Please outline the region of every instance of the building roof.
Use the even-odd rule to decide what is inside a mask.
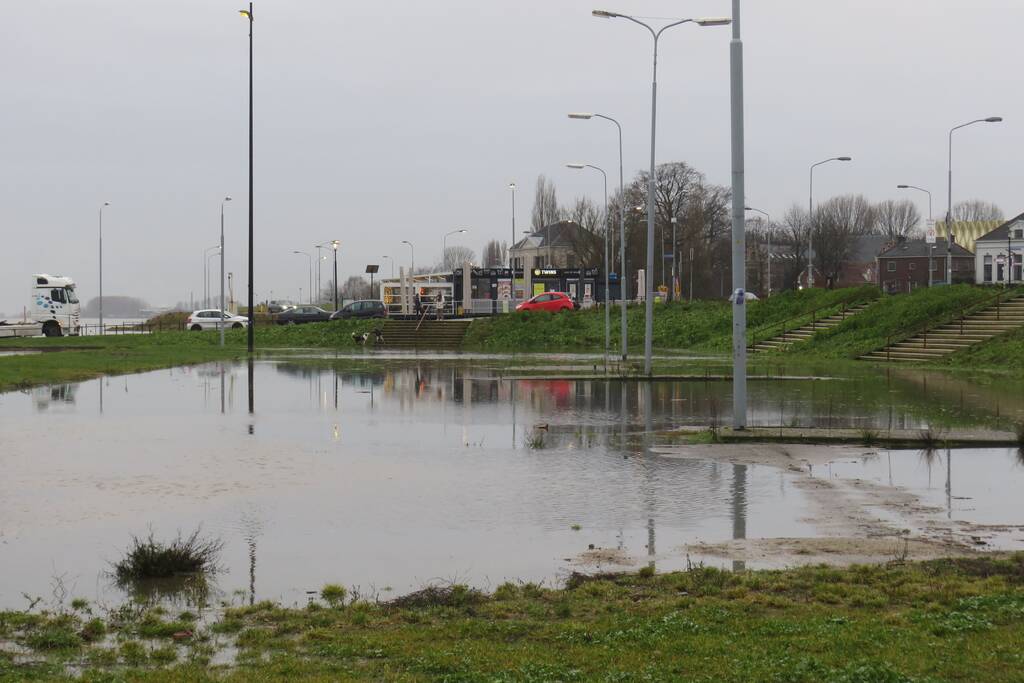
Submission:
[[[923,240],[909,240],[897,244],[879,254],[878,258],[928,258],[930,245]],[[962,246],[954,242],[952,246],[952,257],[968,257],[973,258],[973,254]],[[944,257],[946,253],[946,239],[937,237],[934,247],[934,255]]]
[[[579,225],[573,221],[563,220],[544,227],[527,235],[510,248],[516,250],[553,247],[573,247],[577,242],[578,233],[581,229]]]
[[[1003,223],[994,229],[977,238],[976,242],[1007,241],[1010,228],[1024,228],[1024,213],[1023,213]]]
[[[856,237],[853,243],[847,260],[851,262],[873,262],[875,258],[883,251],[890,241],[889,238],[883,235],[861,235]]]

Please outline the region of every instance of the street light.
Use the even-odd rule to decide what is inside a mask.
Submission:
[[[225,244],[224,235],[224,226],[225,204],[233,200],[230,196],[225,196],[221,203],[220,222],[220,313],[218,327],[220,335],[220,346],[225,346],[223,316],[225,307],[224,292],[224,269],[225,263],[224,248]]]
[[[240,10],[240,14],[247,18],[249,26],[249,143],[248,223],[248,315],[247,338],[247,350],[250,355],[254,352],[254,333],[255,329],[254,308],[254,233],[253,152],[253,28],[254,21],[253,3],[249,2],[249,10]],[[251,396],[250,398],[250,413],[251,411]],[[250,380],[250,390],[252,385]]]
[[[313,305],[312,296],[312,283],[313,279],[312,275],[313,265],[313,259],[312,255],[306,252],[297,250],[293,250],[292,254],[300,254],[306,256],[308,260],[309,272],[308,274],[309,278],[309,288],[308,293],[309,304]],[[301,302],[301,296],[300,298],[300,304]]]
[[[391,277],[393,280],[394,276],[394,259],[389,255],[382,255],[381,259],[388,259],[390,263],[391,271]]]
[[[212,251],[214,253],[221,247],[218,245],[214,245],[204,249],[204,289],[202,307],[208,307],[210,302],[211,294],[209,271],[209,257]]]
[[[997,116],[991,116],[986,118],[973,120],[953,127],[949,132],[948,155],[948,181],[946,227],[947,236],[946,247],[946,283],[952,285],[952,280],[951,242],[953,238],[952,211],[952,146],[953,132],[959,129],[978,123],[995,123],[1002,122],[1004,118]]]
[[[401,243],[407,244],[410,248],[411,252],[410,273],[410,277],[411,279],[414,269],[414,246],[410,241],[406,240],[402,240]]]
[[[468,232],[468,229],[457,229],[447,233],[443,236],[442,247],[442,269],[444,269],[446,265],[446,241],[448,236],[455,234],[464,233]]]
[[[933,228],[932,212],[932,193],[928,190],[914,185],[904,184],[898,184],[897,189],[914,189],[928,194],[928,207],[929,205],[928,218],[929,222]],[[929,288],[933,286],[933,260],[934,242],[930,243],[926,240],[926,249],[928,253],[928,284]]]
[[[337,255],[340,242],[337,240],[332,240],[331,243],[334,255],[333,267],[334,293],[334,309],[335,311],[339,310],[339,292],[337,268]]]
[[[813,270],[813,182],[813,176],[815,167],[834,161],[849,162],[853,158],[846,156],[840,156],[826,159],[815,163],[810,166],[808,225],[808,289],[813,288],[814,279]]]
[[[511,241],[508,246],[508,254],[510,273],[510,298],[514,303],[515,297],[515,290],[514,265],[512,253],[512,248],[516,241],[515,214],[515,195],[517,187],[516,182],[509,182],[508,187],[511,192]]]
[[[103,283],[103,272],[102,268],[103,258],[102,236],[103,216],[103,208],[110,205],[110,201],[105,201],[99,208],[99,274],[99,325],[100,335],[104,334],[103,319],[103,293],[102,289]]]
[[[627,298],[628,282],[626,263],[625,214],[625,203],[623,168],[622,137],[622,129],[620,123],[615,119],[609,116],[597,113],[587,112],[575,112],[567,114],[570,119],[583,120],[588,120],[592,118],[600,118],[614,123],[618,131],[619,156],[620,196],[619,204],[620,212],[620,259],[619,272],[621,311],[620,333],[621,358],[624,363],[628,358]]]
[[[751,211],[763,215],[768,222],[767,239],[767,249],[768,253],[767,260],[767,277],[768,283],[767,296],[771,296],[772,287],[771,268],[772,251],[771,250],[771,222],[770,215],[765,211],[755,208],[747,206],[744,211]]]
[[[604,261],[604,272],[605,300],[604,304],[605,322],[605,363],[607,372],[607,364],[610,347],[610,314],[609,301],[610,297],[609,278],[609,239],[610,231],[608,223],[609,219],[608,212],[607,174],[603,169],[595,165],[579,163],[568,163],[567,167],[573,169],[580,170],[588,168],[598,171],[602,175],[604,186],[604,210],[606,223],[605,230]]]
[[[622,18],[641,26],[649,31],[653,39],[653,50],[651,126],[650,172],[648,194],[647,243],[645,289],[645,346],[644,373],[650,376],[652,369],[653,312],[653,281],[655,218],[654,204],[655,200],[656,170],[655,163],[656,141],[657,83],[657,53],[658,41],[662,33],[669,28],[688,23],[694,23],[702,27],[728,25],[732,19],[724,18],[682,19],[668,24],[656,30],[647,24],[632,16],[601,10],[593,10],[593,16],[603,18]]]

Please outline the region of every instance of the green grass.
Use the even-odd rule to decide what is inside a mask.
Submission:
[[[7,349],[30,349],[44,352],[27,355],[0,356],[0,391],[26,388],[43,384],[54,384],[81,381],[101,376],[133,373],[220,360],[233,360],[246,357],[246,330],[227,330],[225,347],[219,347],[219,335],[215,332],[161,332],[144,335],[109,335],[101,337],[87,337],[8,339],[0,340],[0,351]],[[333,321],[329,323],[308,325],[259,327],[256,332],[258,349],[319,347],[357,349],[351,333],[371,330],[379,322],[361,321]]]
[[[593,351],[602,349],[604,344],[604,311],[592,309],[573,313],[522,312],[473,321],[463,347],[488,351]],[[726,351],[731,345],[732,316],[731,305],[726,301],[709,300],[656,305],[653,327],[653,345],[660,349],[696,351]],[[833,307],[845,300],[873,296],[878,288],[866,287],[830,291],[822,289],[785,292],[765,300],[750,302],[747,311],[749,329],[756,330],[766,326],[781,324],[785,320],[819,307]],[[628,308],[629,343],[635,348],[642,346],[644,334],[644,306],[634,305]],[[620,336],[621,312],[614,306],[611,317],[611,339],[613,347],[617,347]]]
[[[989,368],[1010,371],[1019,371],[1024,370],[1024,328],[1008,334],[994,338],[967,350],[953,355],[948,360],[949,366],[968,369]]]
[[[902,339],[909,333],[945,320],[995,295],[996,290],[968,285],[955,285],[950,287],[923,288],[907,294],[882,297],[862,313],[851,317],[832,328],[821,332],[795,350],[798,355],[811,357],[844,358],[854,357],[885,346],[887,342]]]
[[[331,609],[319,602],[292,609],[268,602],[225,610],[210,630],[176,643],[160,632],[158,645],[141,645],[138,624],[114,619],[107,626],[116,637],[107,643],[91,643],[38,637],[58,625],[66,634],[76,628],[66,615],[40,615],[29,621],[20,613],[0,613],[0,637],[36,651],[40,661],[19,663],[0,657],[0,680],[67,680],[62,664],[79,661],[82,681],[124,680],[165,683],[184,681],[360,681],[774,681],[799,682],[1019,681],[1024,659],[1024,553],[1001,559],[991,557],[844,568],[811,567],[779,571],[725,571],[697,566],[684,573],[572,576],[564,589],[548,589],[532,584],[504,583],[488,596],[458,585],[418,593],[390,603],[357,602]],[[214,671],[204,666],[217,649],[232,644],[239,649],[235,665]],[[151,612],[138,615],[137,623],[158,620]]]

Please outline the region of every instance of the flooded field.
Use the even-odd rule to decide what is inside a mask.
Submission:
[[[458,580],[487,588],[512,579],[555,582],[572,570],[637,567],[653,562],[660,570],[685,566],[687,555],[728,566],[735,558],[700,548],[742,539],[811,539],[823,534],[812,480],[860,481],[881,489],[899,488],[920,499],[915,522],[926,527],[932,519],[999,527],[980,542],[995,548],[1024,548],[1024,508],[1013,494],[1024,486],[1024,468],[1015,449],[942,452],[926,456],[916,452],[842,451],[805,470],[763,462],[701,457],[665,457],[657,449],[677,442],[669,430],[680,425],[727,423],[732,386],[722,381],[603,381],[535,377],[534,370],[552,371],[551,362],[513,369],[486,357],[394,357],[369,370],[350,370],[351,360],[301,355],[246,364],[213,364],[0,394],[0,607],[22,607],[25,593],[49,597],[56,582],[80,596],[115,602],[124,596],[107,574],[133,535],[164,538],[199,527],[225,542],[217,589],[223,596],[301,602],[328,581],[359,586],[363,594],[397,595],[432,581]],[[986,387],[935,373],[875,370],[852,376],[750,382],[752,423],[913,430],[945,424],[1007,426],[1024,417],[1024,392],[1019,384]],[[565,357],[565,367],[580,367],[581,357]],[[906,521],[883,506],[893,525]],[[774,375],[807,376],[780,368]]]

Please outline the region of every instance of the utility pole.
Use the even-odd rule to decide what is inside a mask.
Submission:
[[[254,21],[253,3],[249,2],[249,11],[242,10],[241,14],[248,19],[249,27],[249,156],[248,227],[248,315],[247,338],[247,350],[250,355],[254,352],[255,313],[254,290],[254,221],[253,172],[254,168],[253,159],[253,28]],[[251,378],[252,367],[250,358],[250,390],[252,386]],[[251,396],[250,398],[250,413],[251,411]]]
[[[745,260],[745,202],[743,67],[743,51],[740,33],[740,0],[733,0],[732,39],[730,46],[731,86],[732,174],[732,263],[733,297],[733,429],[741,430],[746,427],[747,397],[746,382],[747,353],[746,349]]]

